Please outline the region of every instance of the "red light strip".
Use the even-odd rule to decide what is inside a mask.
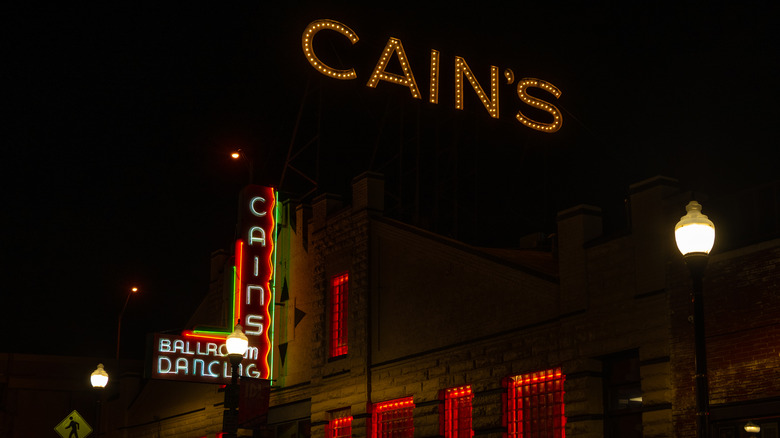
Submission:
[[[236,274],[234,297],[235,301],[234,304],[234,318],[241,318],[241,304],[242,300],[241,296],[241,292],[243,288],[243,281],[242,276],[244,265],[244,244],[243,240],[239,239],[236,242],[235,264],[236,263]],[[231,323],[232,325],[236,323]]]
[[[376,411],[381,412],[389,410],[400,409],[408,407],[414,407],[414,405],[412,397],[407,397],[407,398],[385,402],[378,403],[376,406]]]
[[[189,338],[205,339],[223,341],[225,340],[227,335],[211,335],[207,334],[197,333],[191,330],[182,330],[182,335]]]

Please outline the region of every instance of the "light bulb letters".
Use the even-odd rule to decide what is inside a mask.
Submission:
[[[400,39],[390,36],[365,86],[376,88],[379,82],[383,81],[409,88],[412,98],[418,99],[422,98],[407,55]],[[515,115],[515,120],[527,127],[543,133],[554,133],[562,127],[562,115],[559,109],[550,103],[537,97],[531,96],[526,93],[527,88],[537,88],[552,95],[557,99],[561,96],[560,90],[549,82],[534,78],[525,78],[517,83],[517,94],[521,103],[545,112],[553,118],[551,123],[533,120],[519,109]],[[455,72],[455,109],[464,110],[464,84],[467,80],[491,118],[499,118],[499,67],[490,65],[490,94],[486,93],[464,58],[459,56],[454,56]],[[344,69],[336,69],[325,64],[316,56],[312,43],[314,36],[321,30],[332,30],[346,37],[354,46],[359,40],[357,34],[347,26],[335,20],[321,19],[312,22],[305,28],[302,37],[302,47],[304,55],[310,64],[318,71],[327,76],[342,80],[357,79],[357,74],[354,68]],[[441,75],[439,50],[430,49],[430,78],[428,103],[439,104],[439,83]],[[386,67],[394,56],[401,66],[402,75],[386,71]],[[514,83],[514,74],[511,69],[504,69],[504,75],[508,84]],[[250,246],[253,237],[250,235]]]

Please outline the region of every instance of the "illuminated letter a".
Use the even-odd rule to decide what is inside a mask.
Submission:
[[[375,88],[380,80],[405,86],[409,88],[411,93],[414,98],[421,99],[419,91],[401,42],[399,39],[391,37],[388,41],[384,50],[367,84],[368,87]],[[385,69],[393,53],[396,53],[404,75],[400,75],[386,72]]]

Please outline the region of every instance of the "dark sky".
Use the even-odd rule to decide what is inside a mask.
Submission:
[[[637,5],[539,2],[477,3],[471,7],[423,2],[390,9],[317,1],[268,6],[263,1],[220,5],[120,5],[3,7],[4,46],[9,49],[3,58],[4,107],[2,243],[1,351],[113,356],[117,320],[129,286],[138,285],[142,292],[131,299],[123,322],[123,357],[143,357],[143,333],[181,328],[208,289],[209,254],[232,243],[238,190],[248,181],[248,169],[226,157],[237,146],[252,151],[256,182],[278,186],[293,132],[300,143],[317,131],[316,108],[320,108],[320,189],[339,191],[361,170],[378,170],[402,137],[417,133],[423,158],[474,162],[474,172],[456,176],[456,188],[468,183],[484,194],[487,203],[505,203],[496,221],[515,226],[517,234],[551,230],[555,211],[585,202],[618,209],[629,184],[659,174],[679,178],[685,187],[715,195],[777,178],[775,129],[778,67],[776,28],[768,2],[684,5],[677,2]],[[453,109],[452,64],[455,55],[464,57],[485,88],[488,65],[511,68],[517,77],[537,77],[553,83],[564,93],[557,101],[547,96],[564,114],[564,127],[556,134],[542,134],[521,126],[511,116],[521,107],[511,85],[501,82],[501,119],[491,120],[468,88],[465,111]],[[440,50],[444,62],[440,105],[412,100],[407,89],[382,82],[375,90],[364,85],[389,36],[401,38],[421,90],[427,90],[429,49]],[[361,38],[353,47],[336,34],[317,36],[321,57],[335,66],[356,68],[358,80],[341,82],[316,73],[302,55],[300,39],[306,24],[321,17],[347,23]],[[308,188],[288,173],[284,189],[299,195]],[[42,347],[28,347],[29,336],[46,337]],[[305,154],[296,164],[305,169],[316,168]],[[422,184],[432,184],[426,172]]]

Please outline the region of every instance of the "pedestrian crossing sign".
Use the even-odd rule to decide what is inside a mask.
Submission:
[[[54,429],[62,438],[85,438],[90,435],[93,429],[75,409],[59,423]]]

